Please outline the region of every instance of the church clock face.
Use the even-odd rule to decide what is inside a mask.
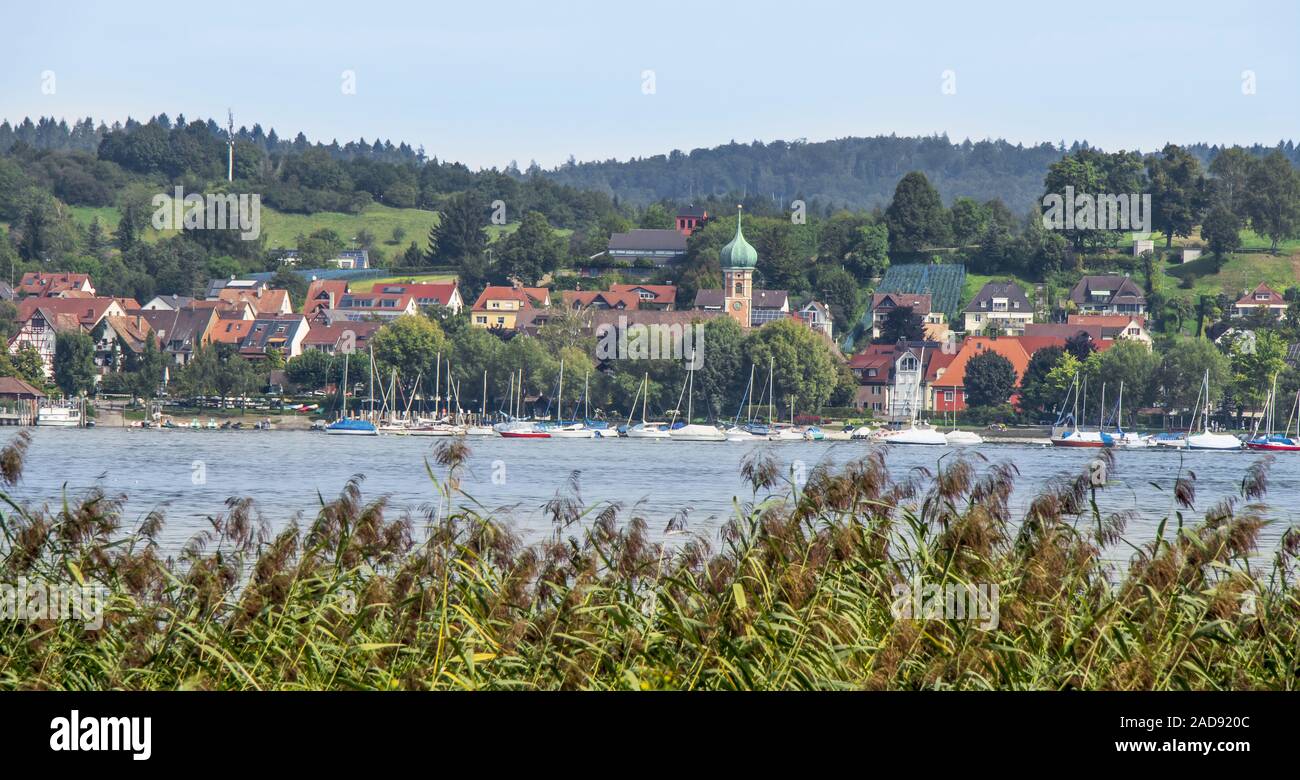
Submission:
[[[743,305],[741,301],[734,301],[732,305],[734,310],[738,311],[742,309],[742,305]]]

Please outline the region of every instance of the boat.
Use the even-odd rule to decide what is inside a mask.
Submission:
[[[953,415],[951,429],[944,434],[946,440],[949,445],[958,446],[965,446],[982,444],[984,441],[983,437],[976,433],[971,431],[960,430],[956,426],[955,411]]]
[[[1275,431],[1276,394],[1277,375],[1275,374],[1265,407],[1266,415],[1263,422],[1267,432],[1262,434],[1258,426],[1251,438],[1246,441],[1246,448],[1253,450],[1271,452],[1300,452],[1300,390],[1296,393],[1287,422],[1280,433]],[[1292,434],[1292,424],[1295,423],[1296,431]]]
[[[83,418],[80,404],[65,403],[60,403],[40,406],[37,413],[36,422],[37,426],[56,427],[77,427],[82,424]]]
[[[912,421],[908,427],[893,430],[883,429],[874,434],[873,439],[878,442],[890,444],[898,444],[936,446],[943,446],[949,443],[945,435],[927,422],[919,421]]]
[[[855,427],[850,434],[850,438],[854,440],[868,440],[872,438],[873,430],[868,426],[863,426]]]
[[[726,441],[726,437],[722,430],[713,425],[691,423],[693,411],[693,380],[695,369],[688,369],[688,378],[683,387],[683,393],[687,395],[688,409],[685,423],[678,426],[675,419],[669,430],[670,438],[675,441],[714,442]],[[678,405],[680,408],[680,397]]]
[[[552,438],[575,439],[595,439],[595,432],[587,427],[585,423],[557,421],[553,424],[546,424],[539,427],[549,433]],[[556,402],[557,416],[562,416],[563,406],[563,394],[564,360],[561,358]],[[586,396],[584,390],[584,402]]]
[[[1113,438],[1099,429],[1091,430],[1079,427],[1081,395],[1086,414],[1086,380],[1080,392],[1080,375],[1076,372],[1052,429],[1050,441],[1053,446],[1062,447],[1093,448],[1110,447],[1113,443]],[[1070,401],[1073,396],[1073,410],[1066,413],[1066,408]]]
[[[982,444],[985,440],[979,434],[969,431],[962,430],[954,428],[943,435],[948,445],[963,446]]]
[[[826,431],[822,438],[827,441],[846,441],[851,440],[854,429],[845,427],[840,430]]]
[[[1198,396],[1198,402],[1203,398],[1205,404],[1197,406],[1202,423],[1201,433],[1189,434],[1186,438],[1186,448],[1192,450],[1225,451],[1239,450],[1243,449],[1243,443],[1237,436],[1226,433],[1211,431],[1209,424],[1210,416],[1209,369],[1206,369],[1201,390]]]
[[[342,400],[340,418],[324,428],[327,435],[354,435],[377,436],[378,431],[375,425],[368,420],[360,418],[347,418],[347,381],[349,354],[345,353],[343,380],[340,390]],[[371,375],[373,383],[373,370]]]
[[[948,441],[945,435],[928,422],[917,420],[918,399],[915,395],[919,392],[920,384],[919,380],[913,391],[913,396],[908,404],[909,418],[906,426],[895,429],[882,429],[873,434],[873,439],[880,443],[932,446],[946,446]],[[919,365],[922,369],[925,365],[924,356],[925,350],[923,346],[920,356]]]

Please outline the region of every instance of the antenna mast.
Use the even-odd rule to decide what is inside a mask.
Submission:
[[[234,142],[233,117],[233,111],[228,109],[228,181],[233,182],[233,164]]]

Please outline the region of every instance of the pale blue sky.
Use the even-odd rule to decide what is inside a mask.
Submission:
[[[221,118],[233,106],[237,122],[327,141],[377,137],[423,145],[429,154],[479,167],[537,160],[548,168],[573,155],[581,160],[650,155],[738,141],[947,132],[952,139],[1002,137],[1025,143],[1082,139],[1107,148],[1156,149],[1165,142],[1271,143],[1300,136],[1300,11],[1294,0],[1138,2],[844,2],[652,3],[468,1],[464,2],[159,3],[31,2],[5,9],[0,51],[0,118],[34,115],[115,120],[156,114]],[[956,73],[956,95],[941,94],[941,73]],[[356,73],[356,95],[342,94],[340,73]],[[1258,93],[1242,95],[1242,73],[1255,72]],[[55,72],[56,94],[41,94],[41,73]],[[655,72],[655,95],[641,91],[644,70]]]

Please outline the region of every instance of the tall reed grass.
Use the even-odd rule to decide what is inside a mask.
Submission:
[[[271,533],[251,498],[235,498],[174,559],[163,556],[157,540],[165,518],[156,513],[127,528],[121,500],[96,491],[53,508],[24,506],[3,496],[0,583],[35,580],[102,583],[111,592],[102,629],[49,619],[0,621],[0,688],[16,689],[1296,689],[1300,612],[1294,573],[1300,534],[1290,528],[1277,549],[1253,556],[1266,511],[1267,461],[1249,470],[1238,500],[1215,504],[1194,523],[1195,474],[1185,472],[1170,489],[1171,516],[1119,566],[1102,553],[1124,545],[1126,516],[1102,514],[1087,474],[1046,486],[1019,519],[1009,509],[1015,466],[960,459],[892,480],[879,450],[841,468],[817,467],[796,490],[770,452],[755,451],[741,469],[753,489],[718,536],[692,536],[676,516],[663,535],[651,535],[638,506],[583,503],[576,474],[544,508],[554,529],[545,542],[528,545],[460,490],[466,446],[442,445],[427,469],[442,508],[418,518],[364,497],[359,475],[308,521]],[[896,586],[920,581],[935,585],[996,584],[999,620],[991,631],[965,619],[896,619]],[[0,453],[0,479],[11,486],[20,479],[27,438],[22,433]]]

